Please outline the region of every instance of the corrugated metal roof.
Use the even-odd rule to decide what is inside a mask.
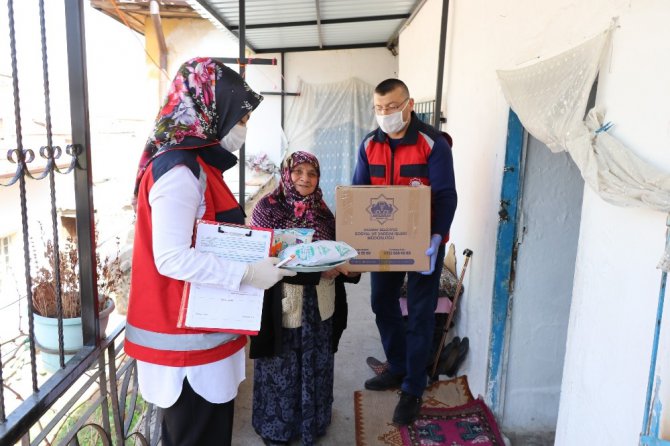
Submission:
[[[248,47],[257,52],[301,51],[302,50],[392,46],[399,30],[408,19],[412,17],[425,0],[245,0],[245,40]],[[239,0],[189,0],[201,14],[230,30],[234,34],[239,37]]]
[[[400,14],[410,14],[417,3],[415,0],[372,0],[368,1],[350,0],[320,0],[320,9],[323,19],[337,18],[342,17],[357,17]]]

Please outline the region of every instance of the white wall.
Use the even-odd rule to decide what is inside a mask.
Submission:
[[[294,91],[298,88],[300,79],[309,83],[332,83],[342,81],[351,77],[356,77],[374,86],[386,78],[397,76],[398,70],[398,61],[386,48],[371,48],[369,49],[347,50],[336,50],[305,52],[286,53],[285,60],[286,65],[285,69],[286,85],[289,90]]]
[[[474,250],[458,330],[471,338],[471,350],[463,372],[468,374],[474,395],[485,391],[498,203],[505,146],[508,107],[501,93],[494,70],[509,68],[571,48],[605,29],[613,16],[619,16],[620,28],[615,31],[611,56],[601,73],[597,104],[605,106],[608,119],[616,123],[611,132],[652,163],[670,172],[670,123],[665,102],[658,99],[670,97],[670,62],[662,56],[670,51],[670,30],[666,25],[670,17],[670,4],[661,0],[612,0],[535,2],[531,0],[450,2],[450,40],[446,55],[445,109],[450,110],[446,129],[454,136],[454,153],[459,204],[451,234],[459,252],[466,247]],[[590,444],[617,445],[636,444],[641,424],[660,274],[655,266],[664,244],[665,214],[639,209],[622,209],[608,205],[586,187],[583,204],[582,220],[556,445],[582,445],[587,437]],[[439,0],[429,0],[419,16],[401,38],[400,66],[419,52],[425,41],[438,37],[438,29],[426,29],[411,40],[405,38],[422,15],[430,12]],[[662,343],[657,375],[668,376],[667,341]],[[662,403],[670,407],[670,392],[666,381],[661,389]],[[664,434],[670,436],[669,413],[666,408]],[[666,315],[665,340],[670,328]]]
[[[582,223],[574,292],[583,311],[572,313],[569,351],[563,385],[573,391],[563,394],[557,439],[568,445],[581,432],[596,434],[598,423],[612,426],[611,435],[603,444],[635,444],[641,425],[661,272],[655,268],[665,239],[665,215],[650,210],[617,208],[604,203],[589,189],[585,194],[584,212],[588,212]],[[630,5],[626,1],[619,10],[621,28],[614,33],[612,52],[601,75],[597,103],[605,107],[615,127],[611,132],[643,158],[669,173],[670,169],[670,152],[666,149],[670,144],[670,122],[667,105],[657,99],[670,95],[670,61],[659,56],[670,51],[670,32],[665,25],[670,18],[670,3],[659,1],[647,1]],[[667,377],[670,365],[667,349],[670,326],[667,310],[661,334],[661,348],[656,376]],[[666,381],[661,388],[661,401],[664,407],[662,436],[670,439],[670,392]],[[599,415],[585,429],[580,426],[580,416],[588,408]],[[631,412],[616,409],[621,407],[629,407]],[[581,341],[585,336],[591,341],[585,344]]]
[[[405,82],[409,89],[412,96],[417,102],[435,99],[439,50],[439,42],[442,7],[442,1],[428,1],[405,30],[401,34],[399,40],[399,78]]]

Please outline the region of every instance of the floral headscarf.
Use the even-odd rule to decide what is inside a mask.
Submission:
[[[306,196],[302,196],[296,189],[291,178],[291,170],[298,164],[307,163],[314,166],[320,179],[320,169],[318,160],[314,155],[301,151],[289,155],[282,165],[280,183],[274,191],[261,199],[254,209],[252,216],[252,224],[257,226],[278,229],[299,227],[304,228],[310,228],[315,230],[313,240],[333,240],[335,236],[335,218],[323,200],[321,190],[318,184],[314,192]]]
[[[248,113],[254,110],[264,98],[254,92],[238,74],[218,60],[210,58],[194,58],[182,64],[170,86],[165,102],[158,114],[153,131],[146,144],[139,163],[135,190],[136,194],[142,176],[150,161],[160,153],[173,149],[192,149],[209,146],[219,146],[219,141]]]

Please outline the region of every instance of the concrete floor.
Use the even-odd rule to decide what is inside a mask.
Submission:
[[[348,325],[341,339],[339,349],[335,356],[335,376],[333,414],[332,423],[327,433],[319,442],[319,446],[355,446],[355,424],[353,397],[353,391],[362,389],[365,380],[373,376],[371,369],[366,365],[365,360],[369,355],[381,359],[385,358],[369,301],[370,286],[369,281],[369,274],[364,274],[358,285],[347,285],[349,310]],[[247,378],[241,385],[236,401],[233,446],[247,446],[264,445],[251,426],[251,406],[253,363],[247,359]],[[542,446],[550,444],[541,441],[526,443],[527,438],[520,438],[511,445],[518,446]],[[300,441],[293,441],[292,446],[300,445]]]

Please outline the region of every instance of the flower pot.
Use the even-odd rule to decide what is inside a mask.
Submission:
[[[49,372],[53,372],[59,369],[58,318],[46,317],[34,313],[34,332],[36,345],[40,352],[40,356],[42,364],[45,370]],[[63,345],[66,364],[83,346],[83,338],[81,317],[63,319]],[[100,337],[104,339],[109,316],[115,307],[113,299],[107,299],[104,309],[99,313]]]
[[[105,338],[106,334],[106,330],[108,323],[110,314],[114,311],[115,307],[115,302],[111,298],[107,298],[105,303],[105,307],[100,311],[99,316],[100,337],[101,339]]]

